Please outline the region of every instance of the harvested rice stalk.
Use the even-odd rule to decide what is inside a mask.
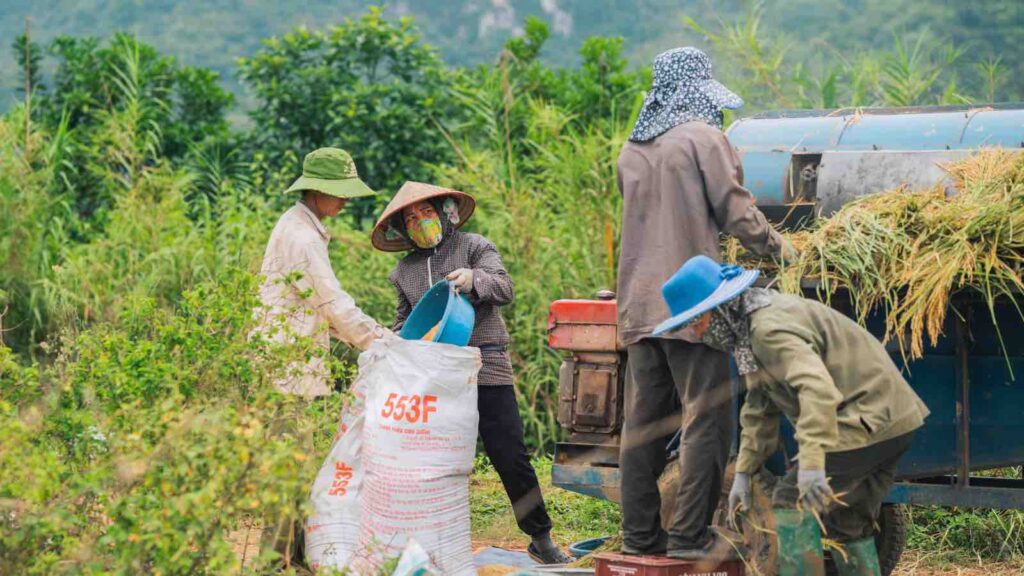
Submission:
[[[952,292],[967,289],[980,292],[994,317],[995,298],[1006,295],[1023,315],[1020,305],[1024,288],[1024,154],[995,149],[984,151],[944,166],[959,193],[947,199],[941,186],[914,192],[903,187],[884,193],[862,197],[847,204],[830,218],[817,221],[811,229],[788,236],[800,253],[800,258],[783,269],[776,269],[772,262],[755,259],[731,239],[722,249],[726,261],[760,266],[777,274],[779,289],[799,294],[801,279],[817,280],[819,295],[826,302],[839,290],[848,291],[857,321],[864,323],[869,313],[876,310],[886,313],[885,340],[896,338],[905,357],[918,358],[924,353],[925,338],[934,346],[942,332]]]
[[[848,560],[848,554],[845,547],[839,542],[835,540],[823,537],[821,540],[822,542],[823,550],[832,552],[834,559],[836,554],[842,557],[844,562]]]

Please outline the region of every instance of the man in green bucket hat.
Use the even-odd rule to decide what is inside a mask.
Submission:
[[[281,216],[270,236],[261,269],[264,280],[260,287],[260,296],[264,309],[264,333],[270,339],[284,343],[300,338],[310,338],[325,354],[312,357],[275,384],[281,392],[307,398],[328,395],[331,390],[329,371],[323,359],[329,351],[329,336],[333,336],[360,350],[365,350],[376,339],[394,336],[391,332],[359,309],[354,300],[341,286],[331,267],[327,249],[330,235],[321,220],[338,215],[351,198],[370,196],[376,194],[359,178],[353,158],[345,151],[337,148],[320,148],[305,156],[302,174],[286,191],[301,193],[301,198]],[[301,516],[265,517],[261,549],[277,551],[284,567],[303,562],[303,529]],[[280,437],[290,436],[309,454],[313,453],[312,438],[299,432],[292,422],[273,432]]]
[[[353,198],[372,196],[377,194],[359,178],[355,163],[350,154],[342,149],[327,147],[312,151],[304,158],[302,175],[289,187],[286,193],[297,192],[316,192],[323,195],[347,200]]]

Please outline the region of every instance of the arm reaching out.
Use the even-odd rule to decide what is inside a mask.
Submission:
[[[514,289],[512,280],[504,268],[500,255],[492,242],[483,239],[483,244],[475,250],[472,263],[472,290],[468,295],[472,303],[490,303],[500,306],[508,304],[514,299]]]
[[[785,242],[780,235],[768,222],[765,216],[756,206],[754,196],[742,185],[743,173],[740,158],[724,134],[715,131],[708,144],[697,145],[697,160],[704,180],[707,199],[719,228],[739,240],[744,247],[760,256],[781,256]]]
[[[328,320],[330,332],[335,337],[360,350],[365,350],[375,340],[384,336],[386,330],[374,320],[359,309],[351,295],[343,290],[330,265],[326,245],[315,243],[306,244],[307,266],[303,277],[295,283],[300,291],[308,290],[306,297],[310,305],[322,313]]]

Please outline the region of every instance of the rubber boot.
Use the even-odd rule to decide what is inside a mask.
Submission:
[[[837,551],[832,554],[839,576],[881,576],[879,561],[874,538],[867,538],[843,544],[845,557]]]
[[[778,551],[777,560],[779,576],[824,576],[825,572],[820,527],[812,514],[794,509],[773,509],[778,541]]]

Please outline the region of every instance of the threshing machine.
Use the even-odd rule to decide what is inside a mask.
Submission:
[[[998,302],[994,316],[976,293],[962,292],[954,296],[941,340],[927,349],[923,357],[906,364],[894,343],[889,352],[932,412],[901,463],[899,480],[888,496],[877,539],[884,571],[893,569],[906,537],[900,504],[1024,509],[1024,479],[996,477],[983,471],[1024,465],[1024,323],[1012,301]],[[727,134],[741,156],[747,185],[770,220],[784,227],[793,227],[832,213],[852,199],[906,185],[918,189],[946,181],[940,165],[987,146],[1024,151],[1024,103],[976,108],[944,107],[781,112],[761,114],[734,122]],[[566,354],[560,372],[558,419],[567,440],[557,445],[552,482],[568,490],[615,501],[619,498],[618,443],[622,417],[626,353],[617,346],[614,292],[601,291],[594,300],[561,300],[550,304],[549,346]],[[782,474],[786,457],[796,453],[791,428],[784,422],[782,448],[767,467],[775,474]],[[877,313],[866,324],[875,335],[882,335],[885,318]],[[849,315],[849,302],[840,295],[833,296],[829,304]],[[666,460],[673,459],[679,435],[666,439]],[[815,285],[807,284],[804,296],[816,297]],[[743,395],[735,394],[735,411],[739,410]]]

